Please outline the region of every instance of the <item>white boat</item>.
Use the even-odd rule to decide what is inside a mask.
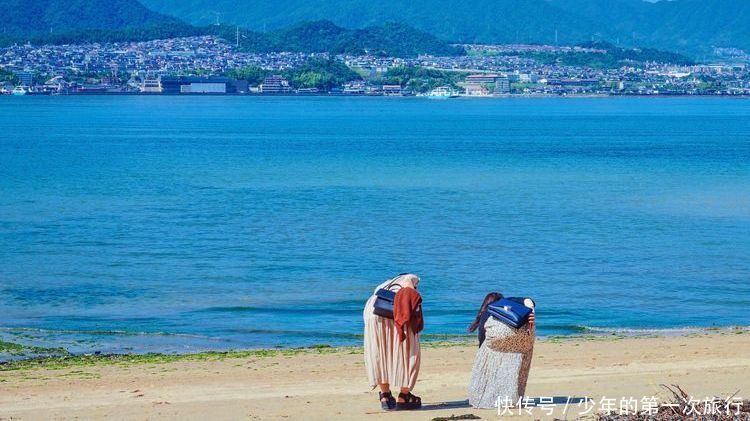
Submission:
[[[454,98],[458,96],[458,95],[451,87],[447,86],[441,86],[435,88],[429,92],[427,96],[434,99],[441,99]]]
[[[11,92],[12,95],[20,96],[25,95],[29,92],[29,88],[26,86],[19,85],[14,88]]]

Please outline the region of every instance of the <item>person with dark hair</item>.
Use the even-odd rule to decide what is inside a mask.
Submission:
[[[487,311],[487,307],[491,304],[503,298],[503,294],[496,292],[492,292],[487,294],[479,310],[475,319],[468,329],[468,333],[471,333],[478,329],[478,337],[480,348],[485,339],[485,330],[484,325],[489,317],[489,313]]]
[[[516,329],[491,316],[487,307],[505,297],[499,292],[490,292],[485,298],[474,321],[468,328],[469,333],[478,329],[479,349],[475,357],[469,388],[469,403],[476,408],[495,408],[503,402],[517,403],[518,399],[524,395],[530,368],[535,338],[535,316],[532,311],[526,324]],[[533,310],[536,306],[531,298],[506,298],[521,303]]]

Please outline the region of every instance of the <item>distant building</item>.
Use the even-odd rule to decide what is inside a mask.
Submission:
[[[474,75],[468,75],[464,81],[468,84],[494,84],[500,76],[496,74],[476,74]]]
[[[260,92],[264,94],[273,94],[288,93],[292,91],[292,90],[287,79],[286,79],[280,75],[272,75],[265,78],[263,82],[260,86]]]
[[[236,93],[247,93],[250,91],[249,86],[249,84],[247,80],[234,80],[233,83]]]
[[[160,78],[161,92],[165,94],[216,94],[237,93],[237,88],[236,81],[230,78],[225,77],[211,76],[204,77],[198,76],[165,76]]]
[[[223,94],[227,93],[227,84],[219,82],[190,82],[192,83],[180,85],[180,93],[187,94]]]
[[[343,93],[345,94],[360,95],[365,93],[365,89],[366,87],[363,81],[354,81],[344,85]]]
[[[462,86],[464,87],[466,95],[473,96],[482,96],[494,93],[510,93],[510,81],[507,76],[496,74],[475,74],[467,76]]]
[[[599,85],[600,81],[597,79],[590,78],[586,79],[549,79],[547,83],[550,85],[554,85],[566,87],[589,87]]]
[[[162,87],[160,79],[144,79],[141,85],[140,91],[143,93],[162,93]]]
[[[17,71],[19,72],[15,72],[16,77],[19,79],[20,85],[27,86],[32,86],[33,84],[33,73],[29,71]]]
[[[109,87],[106,85],[83,85],[75,87],[74,92],[80,94],[103,94],[109,91]]]
[[[506,93],[510,93],[510,89],[511,87],[509,79],[506,77],[500,77],[495,80],[495,93],[506,94]]]
[[[403,94],[403,90],[401,86],[399,85],[383,85],[382,88],[383,95],[388,96],[402,96]]]
[[[480,84],[473,83],[469,84],[464,84],[465,94],[468,96],[486,96],[490,94],[490,92],[486,86],[486,84]]]

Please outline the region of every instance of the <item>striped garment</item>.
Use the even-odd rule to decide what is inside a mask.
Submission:
[[[370,386],[375,387],[379,384],[388,383],[393,391],[402,388],[414,389],[419,373],[421,359],[420,342],[420,336],[410,328],[406,328],[406,339],[400,343],[398,330],[393,320],[378,316],[373,313],[375,297],[374,292],[366,304],[363,312],[364,324],[364,360]],[[413,275],[402,275],[394,279],[389,280],[378,286],[375,291],[385,287],[393,283],[391,290],[397,291],[401,288],[398,284],[400,278]]]

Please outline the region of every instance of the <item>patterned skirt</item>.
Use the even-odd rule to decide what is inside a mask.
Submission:
[[[505,406],[516,405],[520,397],[524,396],[531,363],[535,338],[535,330],[529,331],[527,326],[515,329],[491,317],[485,323],[486,338],[475,357],[468,393],[470,405],[477,408],[495,408]]]

